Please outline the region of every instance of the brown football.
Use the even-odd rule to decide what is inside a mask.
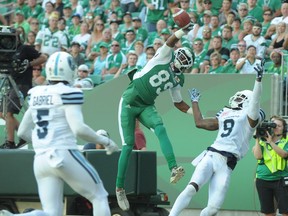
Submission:
[[[190,18],[189,14],[184,10],[180,8],[174,8],[172,11],[173,15],[172,16],[175,23],[176,24],[181,28],[184,28],[189,25],[191,21]]]

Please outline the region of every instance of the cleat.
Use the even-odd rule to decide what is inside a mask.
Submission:
[[[0,146],[0,149],[16,149],[17,148],[15,144],[15,142],[6,140],[5,143]]]
[[[0,212],[0,216],[12,216],[15,215],[6,210],[1,210]]]
[[[129,210],[130,206],[126,196],[125,191],[124,189],[119,190],[121,191],[116,191],[116,195],[118,204],[120,208],[124,211],[125,211]]]
[[[181,166],[177,167],[174,167],[171,172],[170,183],[176,184],[174,183],[176,183],[184,176],[185,172],[184,168]]]
[[[16,148],[20,148],[26,145],[27,143],[25,140],[21,139],[20,139],[16,146]]]

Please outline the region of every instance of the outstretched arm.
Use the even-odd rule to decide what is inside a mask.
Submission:
[[[170,88],[170,92],[169,90],[173,103],[174,101],[174,106],[181,111],[185,113],[190,114],[192,115],[193,113],[192,114],[192,109],[187,103],[183,101],[181,93],[181,86],[179,85],[175,87],[171,89]]]
[[[178,30],[169,37],[166,42],[166,45],[172,48],[174,48],[175,45],[179,40],[180,39],[191,30],[192,30],[194,26],[195,25],[191,22],[189,26],[184,29],[180,29]]]
[[[188,90],[192,103],[192,107],[194,119],[195,124],[197,128],[200,128],[212,131],[217,130],[218,130],[219,126],[217,118],[206,118],[204,119],[201,113],[198,102],[200,98],[200,93],[197,89],[193,88]]]
[[[254,67],[257,73],[255,82],[253,92],[251,99],[249,103],[248,112],[248,117],[249,123],[252,128],[256,127],[259,121],[260,120],[261,121],[265,119],[264,112],[262,117],[263,118],[259,119],[260,107],[260,102],[262,90],[262,80],[264,68],[264,60],[263,62],[262,60],[261,65],[257,65],[257,67]]]
[[[65,107],[65,115],[68,123],[74,135],[86,141],[94,143],[98,143],[104,145],[108,154],[110,154],[113,152],[118,150],[118,147],[115,142],[108,137],[101,135],[97,135],[95,131],[87,125],[84,123],[83,116],[80,105],[68,105],[66,106]]]

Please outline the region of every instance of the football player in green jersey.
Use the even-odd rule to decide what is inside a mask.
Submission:
[[[122,140],[122,150],[118,164],[118,171],[116,185],[116,194],[119,207],[123,210],[129,210],[129,203],[125,194],[124,185],[127,167],[134,144],[134,140],[135,120],[138,119],[146,127],[153,131],[157,137],[171,173],[170,183],[176,183],[184,175],[184,171],[183,167],[177,165],[171,143],[169,139],[161,117],[158,113],[154,104],[157,97],[161,92],[169,89],[175,106],[181,111],[185,113],[192,114],[192,108],[183,101],[180,90],[184,83],[184,77],[183,72],[187,69],[192,67],[193,61],[193,54],[189,49],[184,47],[174,50],[174,47],[178,40],[193,28],[193,22],[187,28],[178,30],[167,39],[163,46],[159,48],[151,60],[145,65],[143,69],[137,72],[134,69],[127,74],[131,81],[128,87],[124,92],[120,101],[118,114],[120,135]]]

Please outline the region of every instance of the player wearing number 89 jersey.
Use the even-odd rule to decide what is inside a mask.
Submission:
[[[183,101],[180,90],[184,83],[184,75],[181,73],[192,66],[193,60],[193,56],[190,50],[186,48],[179,48],[174,52],[175,43],[186,33],[181,29],[167,39],[166,43],[158,49],[154,57],[146,64],[142,70],[138,72],[132,71],[128,74],[131,82],[123,94],[119,106],[119,128],[122,141],[122,149],[118,164],[118,171],[116,185],[116,192],[118,204],[122,210],[129,210],[129,203],[125,195],[124,186],[126,172],[130,156],[134,143],[134,137],[135,123],[136,117],[146,127],[154,132],[158,139],[163,153],[168,164],[171,174],[170,182],[175,183],[184,175],[184,171],[182,167],[178,167],[175,158],[172,146],[168,137],[161,117],[158,113],[154,104],[157,97],[161,92],[169,89],[171,94],[172,100],[176,108],[185,113],[192,114],[192,108]]]

